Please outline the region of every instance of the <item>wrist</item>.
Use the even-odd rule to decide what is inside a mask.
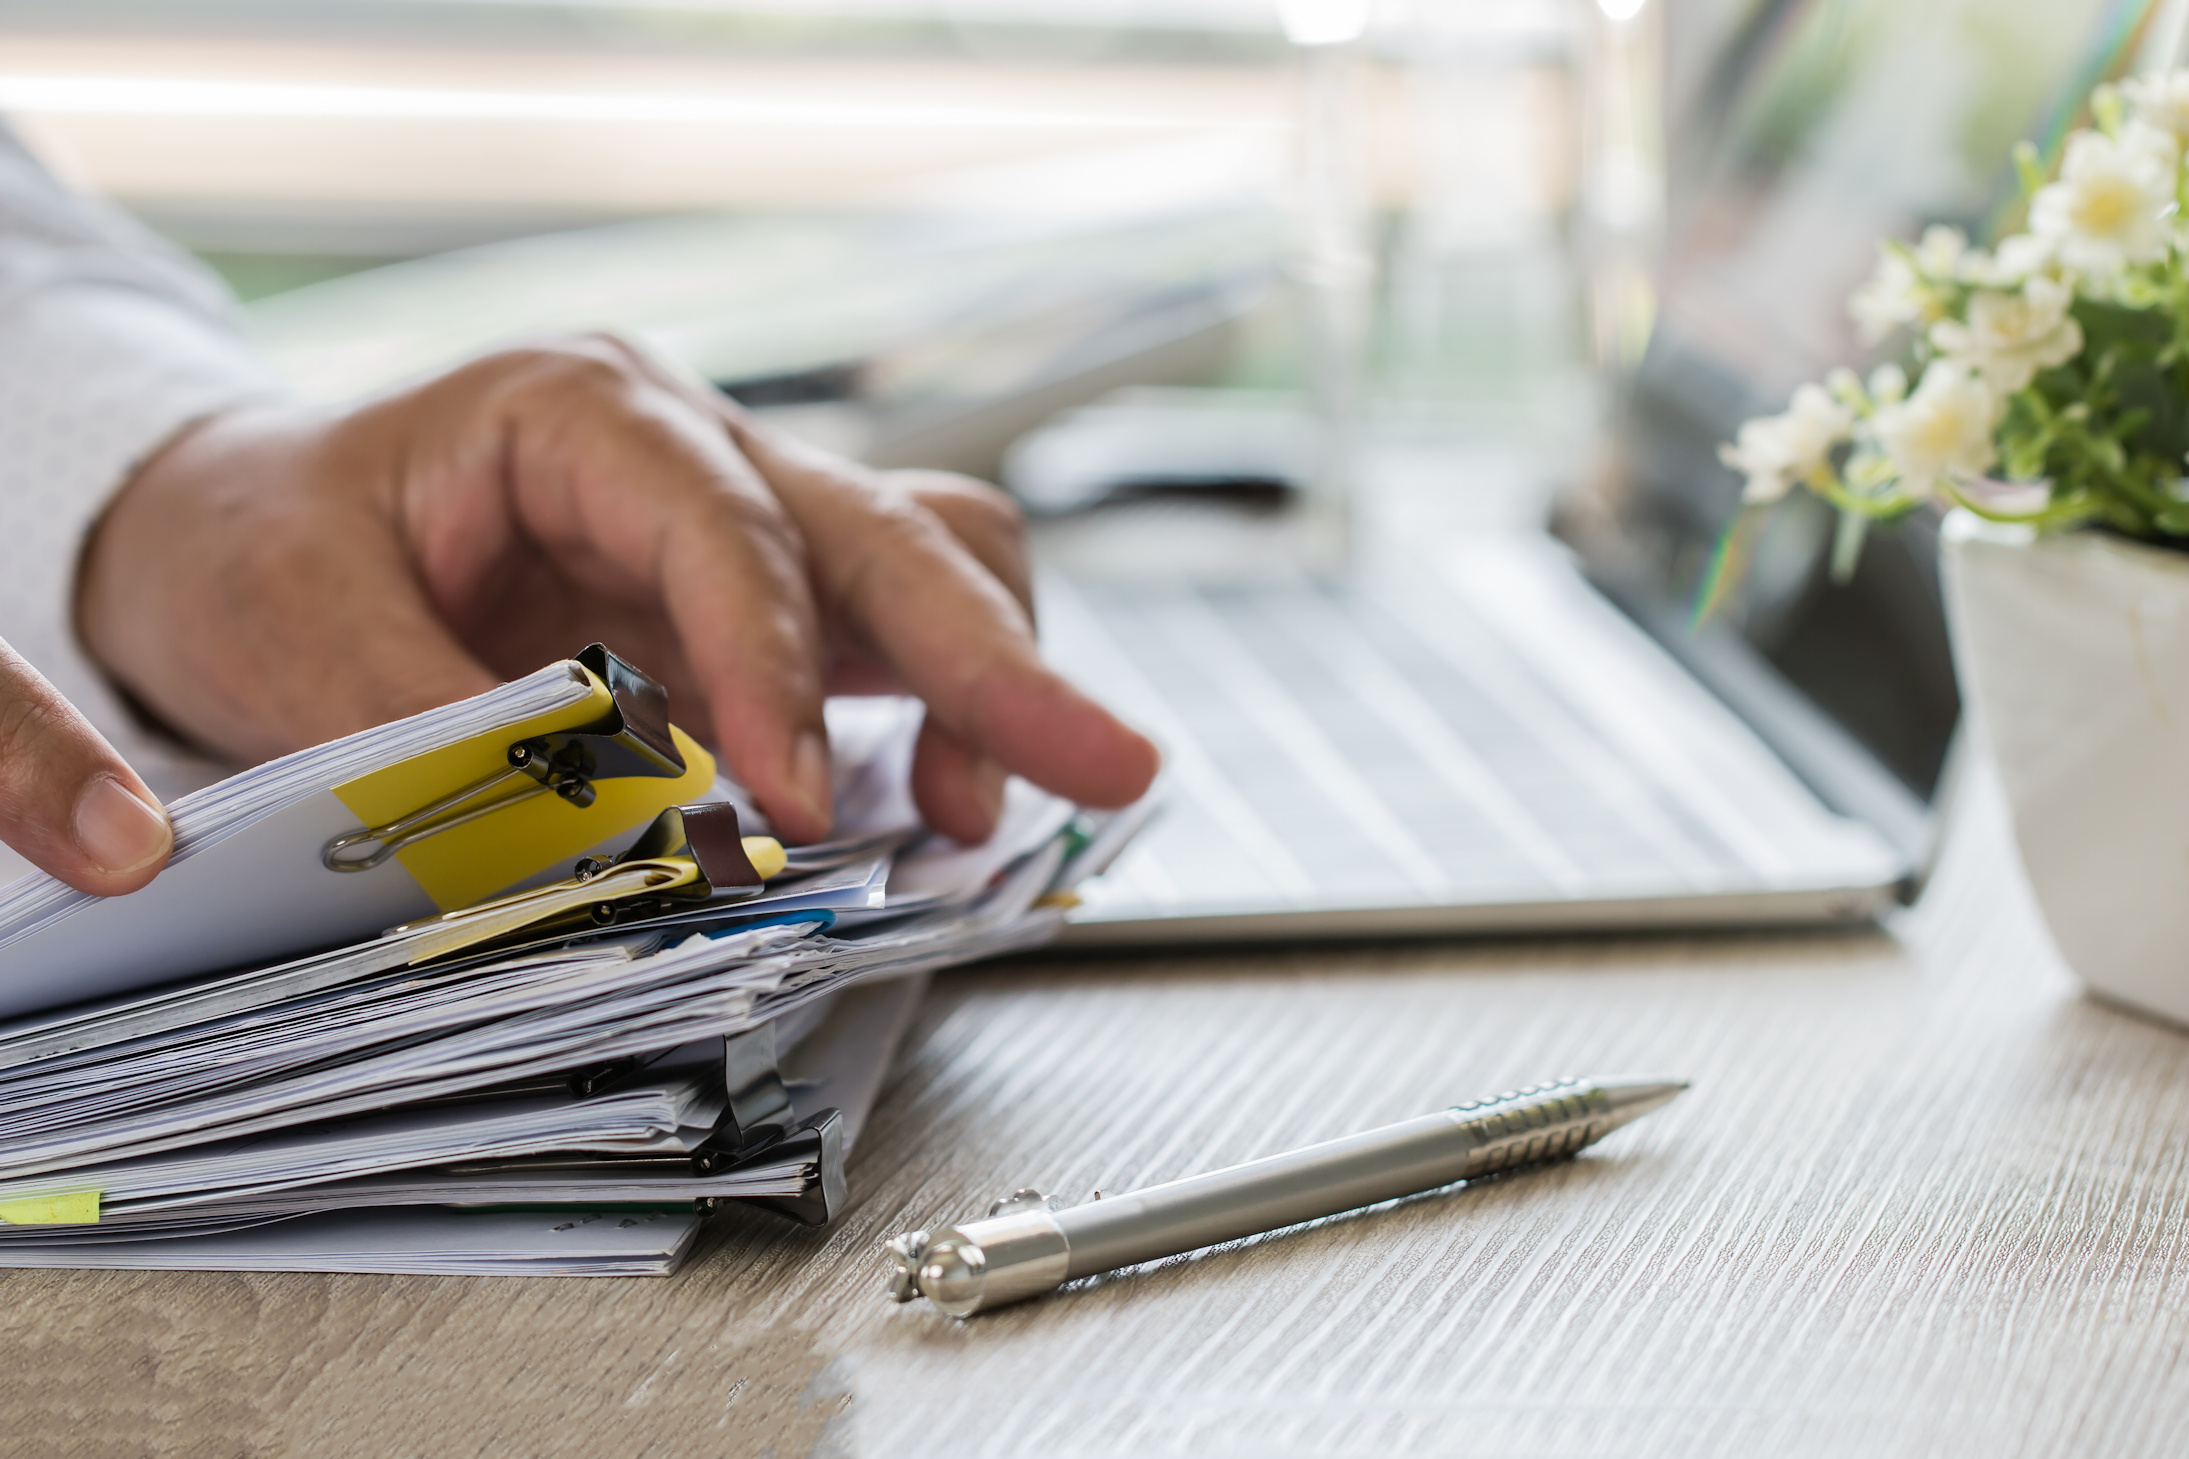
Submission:
[[[231,760],[259,758],[264,748],[239,739],[219,715],[206,713],[205,699],[218,696],[217,673],[205,678],[224,650],[222,640],[248,634],[251,628],[226,611],[223,589],[235,581],[223,547],[248,551],[273,542],[254,483],[297,468],[313,447],[310,413],[284,404],[255,404],[201,417],[178,430],[136,465],[87,532],[75,568],[71,606],[75,636],[89,660],[147,727],[195,750]],[[193,680],[214,694],[186,692]]]

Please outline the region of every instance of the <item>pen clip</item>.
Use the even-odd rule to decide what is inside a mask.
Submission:
[[[989,1219],[1029,1210],[1049,1210],[1054,1208],[1054,1200],[1037,1189],[1028,1187],[1020,1189],[991,1203],[986,1214]]]

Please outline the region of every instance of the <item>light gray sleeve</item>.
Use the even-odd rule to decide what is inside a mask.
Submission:
[[[241,339],[234,303],[215,275],[119,211],[64,188],[0,122],[0,633],[90,718],[164,799],[207,781],[219,770],[143,727],[82,649],[73,627],[73,581],[86,534],[132,469],[187,425],[240,403],[279,394],[273,376]]]

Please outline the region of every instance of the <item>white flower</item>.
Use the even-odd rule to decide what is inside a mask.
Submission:
[[[1997,392],[2010,395],[2028,386],[2038,371],[2065,363],[2081,351],[2084,341],[2081,325],[2068,313],[2074,291],[2058,280],[2036,275],[2017,293],[1978,289],[1969,300],[1966,323],[1948,318],[1933,325],[1929,335],[1932,345],[1949,359],[1976,371]]]
[[[2130,105],[2133,117],[2139,122],[2172,135],[2178,145],[2189,145],[2189,71],[2173,71],[2162,75],[2125,80],[2119,88]]]
[[[1939,311],[1930,283],[1953,280],[1961,271],[1969,254],[1966,236],[1957,229],[1933,225],[1911,251],[1888,246],[1880,249],[1876,270],[1848,301],[1850,310],[1867,342],[1875,344],[1900,327],[1926,324],[1938,317]]]
[[[1896,404],[1905,398],[1909,386],[1905,372],[1899,365],[1889,362],[1880,365],[1873,370],[1868,380],[1868,391],[1874,402],[1879,405]]]
[[[2023,233],[2010,236],[1999,243],[1994,251],[1972,250],[1964,257],[1959,275],[1961,281],[1981,287],[2011,289],[2018,287],[2032,276],[2049,271],[2055,261],[2053,240]]]
[[[1968,481],[1987,471],[1998,459],[1992,436],[2004,408],[2000,399],[1983,380],[1955,362],[1934,360],[1911,396],[1878,411],[1869,422],[1869,433],[1897,473],[1902,492],[1920,499],[1934,494],[1943,481]]]
[[[1967,235],[1959,229],[1941,225],[1931,225],[1925,232],[1914,250],[1916,266],[1927,277],[1935,279],[1950,279],[1956,277],[1969,248]]]
[[[2175,171],[2184,156],[2181,139],[2169,128],[2155,125],[2139,120],[2132,120],[2118,132],[2117,142],[2122,149],[2148,158],[2163,165],[2169,173],[2169,184],[2179,183]],[[2169,195],[2171,201],[2173,191],[2170,185]]]
[[[2124,130],[2119,140],[2091,131],[2077,131],[2069,139],[2059,181],[2040,189],[2031,201],[2031,232],[2055,245],[2062,264],[2096,275],[2110,275],[2125,265],[2162,259],[2168,246],[2165,219],[2174,202],[2178,153],[2169,135],[2137,122]]]
[[[1901,326],[1917,323],[1925,312],[1927,298],[1915,269],[1900,252],[1886,248],[1880,252],[1877,266],[1871,277],[1849,298],[1849,309],[1867,343],[1876,344]]]
[[[1742,500],[1756,505],[1781,499],[1794,483],[1824,463],[1835,446],[1848,439],[1854,424],[1854,412],[1818,385],[1804,384],[1795,391],[1787,413],[1750,420],[1741,426],[1735,443],[1720,446],[1720,460],[1747,478]]]

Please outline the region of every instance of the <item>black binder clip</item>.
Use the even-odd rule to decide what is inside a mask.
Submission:
[[[353,872],[377,868],[401,848],[535,796],[552,793],[583,809],[594,802],[596,780],[629,777],[680,778],[688,769],[671,733],[666,690],[649,677],[595,642],[574,658],[608,687],[612,702],[607,714],[589,724],[511,743],[507,751],[507,767],[393,822],[332,838],[322,850],[322,863],[332,871]],[[536,782],[531,788],[452,815],[459,807],[521,777]]]
[[[574,868],[580,882],[641,862],[675,863],[688,860],[696,869],[696,878],[661,892],[619,898],[591,909],[596,925],[661,914],[674,904],[706,902],[725,895],[750,896],[764,890],[765,882],[745,849],[737,809],[727,802],[669,808],[662,811],[626,852],[611,860],[583,859]]]
[[[716,1128],[714,1140],[727,1152],[740,1154],[780,1135],[794,1117],[792,1100],[780,1073],[775,1026],[770,1022],[723,1038],[722,1077],[728,1105]]]
[[[726,1198],[784,1216],[808,1226],[825,1226],[843,1211],[847,1200],[842,1133],[842,1117],[838,1109],[828,1107],[758,1148],[712,1168],[712,1174],[729,1174],[752,1165],[798,1163],[803,1184],[799,1194],[702,1198],[701,1209],[712,1212]]]
[[[720,1069],[727,1107],[710,1137],[688,1157],[691,1174],[707,1178],[726,1177],[757,1166],[796,1165],[801,1186],[797,1194],[701,1196],[695,1204],[702,1214],[714,1214],[727,1200],[757,1207],[811,1226],[826,1225],[845,1208],[847,1196],[841,1111],[831,1107],[799,1120],[778,1066],[775,1030],[771,1023],[723,1038]],[[655,1063],[655,1059],[629,1058],[592,1066],[568,1076],[568,1088],[581,1099],[608,1092]],[[687,1055],[679,1049],[677,1063],[683,1067]]]
[[[691,1157],[696,1175],[724,1176],[757,1164],[800,1163],[804,1185],[799,1194],[735,1197],[740,1201],[813,1226],[825,1225],[843,1209],[847,1196],[840,1111],[830,1107],[799,1123],[779,1069],[774,1025],[770,1023],[724,1038],[722,1070],[727,1106],[713,1136]]]

